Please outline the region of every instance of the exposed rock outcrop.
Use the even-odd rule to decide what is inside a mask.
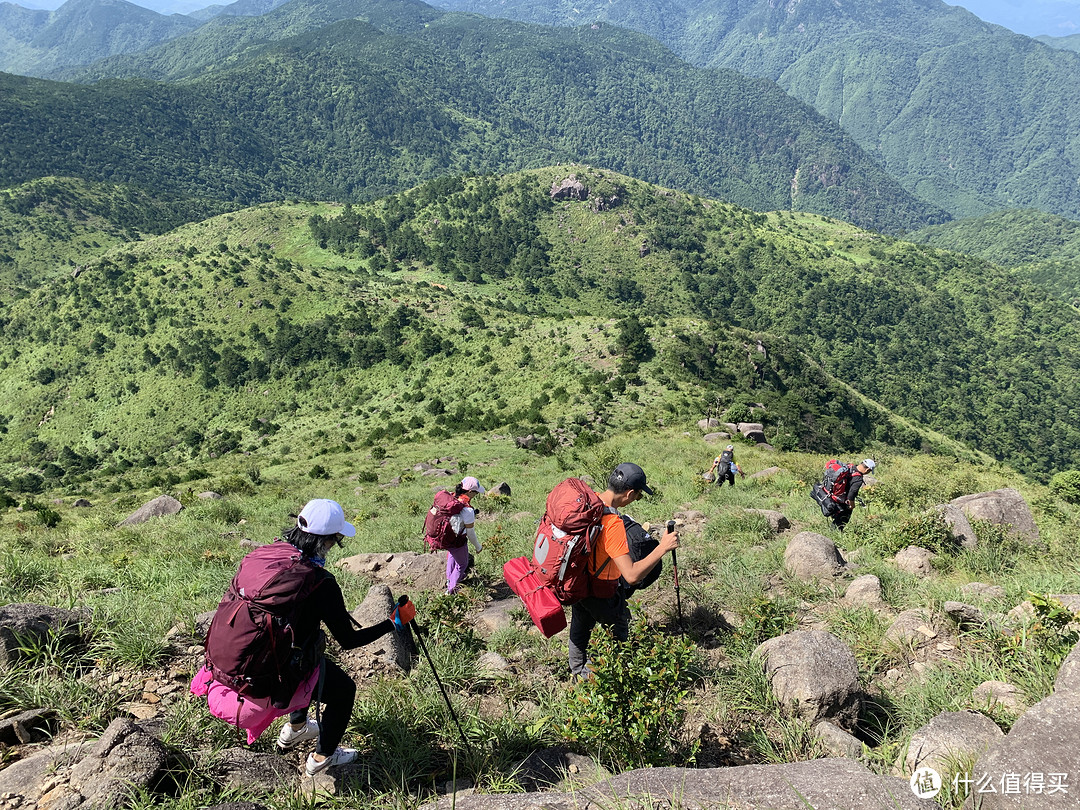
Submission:
[[[803,581],[811,581],[833,578],[845,572],[847,564],[839,552],[834,542],[825,536],[812,532],[804,531],[795,535],[788,544],[784,556],[784,567],[791,574]]]
[[[914,733],[902,762],[902,775],[909,776],[918,768],[931,767],[943,775],[951,774],[954,764],[978,756],[1005,735],[991,719],[977,712],[969,711],[941,712]]]
[[[984,520],[994,524],[1011,526],[1014,533],[1020,538],[1029,542],[1036,542],[1039,538],[1039,532],[1028,504],[1017,490],[1010,488],[1004,488],[998,490],[968,495],[953,499],[950,503],[960,508],[969,520]]]
[[[154,518],[170,516],[179,513],[183,508],[181,502],[168,495],[161,495],[142,506],[122,521],[119,525],[124,526],[132,526],[144,523]]]
[[[851,726],[857,717],[862,698],[857,665],[853,653],[841,640],[826,631],[814,630],[788,633],[765,641],[754,652],[763,662],[777,700],[790,711],[812,722],[824,719],[833,719],[843,726]]]
[[[23,656],[22,648],[39,643],[43,648],[49,641],[50,636],[63,646],[77,646],[85,643],[84,626],[90,617],[82,612],[31,603],[20,603],[0,606],[0,670],[8,668]]]

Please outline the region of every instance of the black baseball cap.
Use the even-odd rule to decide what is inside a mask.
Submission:
[[[640,490],[650,495],[654,494],[650,487],[646,484],[646,476],[644,470],[639,466],[633,463],[625,462],[618,465],[613,471],[609,480],[612,482],[620,481],[626,489]]]

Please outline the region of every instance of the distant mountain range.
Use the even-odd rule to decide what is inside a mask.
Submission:
[[[364,4],[365,20],[331,18],[355,11],[355,3],[294,1],[260,18],[219,20],[140,56],[113,58],[115,73],[193,78],[169,83],[101,81],[93,87],[0,75],[0,119],[10,122],[1,132],[0,184],[13,184],[53,173],[137,184],[161,190],[249,202],[295,195],[319,199],[373,198],[455,170],[500,171],[567,160],[600,165],[667,186],[717,197],[757,210],[790,209],[813,211],[884,231],[898,232],[945,220],[945,214],[908,194],[836,127],[771,83],[725,70],[693,68],[643,35],[606,26],[581,32],[440,12],[422,3],[400,0]],[[312,31],[273,42],[273,32],[291,34],[308,26]]]
[[[86,65],[115,55],[138,52],[191,31],[216,16],[252,16],[265,14],[284,0],[239,0],[227,5],[211,5],[186,15],[176,13],[165,15],[125,0],[69,0],[54,11],[27,8],[8,2],[0,2],[0,71],[42,77],[55,75],[57,71],[71,66]]]
[[[1075,51],[1080,51],[1080,33],[1063,36],[1039,36],[1035,38],[1039,41],[1051,47],[1063,50]]]
[[[772,0],[621,0],[442,0],[445,7],[549,25],[617,24],[654,36],[692,64],[725,68],[770,79],[839,124],[911,192],[961,218],[1005,208],[1031,207],[1075,219],[1080,217],[1080,103],[1080,57],[985,23],[962,8],[934,0],[887,0],[871,3],[838,3],[828,0],[777,3]]]
[[[527,105],[525,128],[537,129],[527,149],[545,151],[540,161],[595,160],[653,181],[724,196],[749,207],[803,207],[883,229],[915,228],[941,219],[941,210],[960,219],[1009,208],[1033,208],[1080,220],[1080,96],[1080,58],[1063,38],[1052,47],[982,22],[963,9],[934,0],[892,0],[871,4],[838,5],[830,0],[808,0],[782,7],[767,0],[637,0],[630,2],[550,0],[442,0],[450,7],[547,25],[585,25],[562,35],[537,34],[571,50],[614,42],[613,54],[636,54],[627,93],[603,76],[609,117],[596,105],[591,76],[573,76],[542,50],[525,57],[552,88],[575,87],[541,94],[525,80],[530,103],[553,103],[572,117],[592,116],[617,133],[616,145],[558,142],[536,122],[552,116]],[[444,31],[463,24],[419,1],[296,0],[260,15],[274,0],[247,0],[203,12],[216,16],[199,26],[191,17],[163,17],[119,0],[71,0],[55,12],[31,12],[6,3],[0,54],[9,69],[85,83],[115,77],[177,82],[246,69],[276,46],[299,55],[319,30],[348,19],[365,21],[385,37],[379,45],[357,45],[355,55],[370,71],[394,74],[395,92],[418,93],[412,104],[424,109],[428,88],[445,84],[444,74],[427,72],[428,60],[405,61],[389,43],[398,35],[418,49],[435,45],[427,24]],[[670,106],[673,97],[642,100],[669,85],[642,78],[689,70],[663,50],[631,42],[609,23],[642,32],[669,46],[692,64],[771,80],[838,126],[864,151],[859,155],[836,130],[825,138],[837,146],[810,159],[802,143],[821,140],[823,123],[804,124],[806,114],[778,102],[767,84],[750,85],[725,72],[686,74],[696,96],[715,100],[715,109],[695,124],[701,145],[668,134],[687,130],[683,123],[660,123],[656,113],[637,112],[642,103]],[[439,70],[511,99],[522,92],[498,66],[497,50],[514,51],[541,29],[513,29],[474,21],[467,26],[483,33],[493,51],[464,62],[485,72],[481,77],[462,73],[461,55],[436,46]],[[509,169],[513,160],[492,163],[490,153],[470,162],[434,160],[429,169],[409,170],[397,186],[390,170],[377,193],[416,182],[448,167]],[[734,136],[750,154],[760,155],[778,148],[802,154],[768,170],[733,168],[741,152],[727,146]],[[906,191],[895,215],[882,215],[897,197],[867,160],[882,167]],[[264,191],[241,190],[239,199],[253,199],[275,185],[260,168],[253,183]],[[364,184],[319,179],[300,188],[340,189]],[[459,107],[458,87],[446,86],[438,103]],[[103,179],[133,179],[146,171],[127,167]],[[771,134],[758,139],[751,133],[767,119],[764,132],[786,132],[782,146]],[[427,137],[454,153],[453,139],[429,130]],[[334,60],[343,60],[351,44],[333,45]],[[808,195],[806,183],[841,192]],[[579,72],[602,67],[583,55]],[[328,86],[311,74],[309,94]],[[633,132],[647,115],[650,134]],[[876,177],[851,187],[848,176]],[[505,156],[520,152],[511,145],[495,148]],[[11,181],[31,178],[9,171]],[[93,17],[94,27],[75,24]]]
[[[165,16],[123,0],[69,0],[57,11],[29,10],[10,3],[0,3],[0,71],[37,75],[46,75],[57,68],[78,64],[84,64],[116,54],[139,51],[194,29],[200,24],[197,20],[181,15]]]

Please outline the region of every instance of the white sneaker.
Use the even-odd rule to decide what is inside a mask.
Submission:
[[[320,761],[315,760],[314,754],[310,754],[307,760],[306,767],[306,772],[308,776],[314,776],[327,768],[351,763],[355,761],[358,757],[359,752],[355,749],[338,747],[332,755],[327,756],[324,760]]]
[[[304,742],[317,739],[320,732],[318,723],[311,719],[307,719],[305,727],[299,730],[294,730],[289,722],[284,723],[277,741],[277,747],[282,751],[289,751]]]

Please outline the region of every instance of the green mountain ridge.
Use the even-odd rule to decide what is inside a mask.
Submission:
[[[690,68],[648,38],[615,30],[546,29],[464,15],[447,15],[428,21],[417,4],[392,4],[400,31],[390,34],[358,20],[345,20],[294,38],[253,48],[229,65],[190,82],[162,84],[109,80],[87,87],[0,75],[0,115],[9,115],[0,183],[13,184],[52,173],[116,182],[129,182],[172,192],[250,202],[295,195],[317,199],[370,199],[453,171],[504,171],[566,161],[586,162],[760,210],[787,208],[813,211],[893,233],[945,219],[945,215],[914,200],[830,124],[768,83],[729,72]],[[189,69],[215,50],[202,53],[193,48]]]
[[[1073,34],[1064,36],[1053,36],[1043,35],[1035,37],[1036,40],[1053,48],[1064,50],[1076,51],[1080,51],[1080,34]]]
[[[74,272],[78,265],[71,256],[74,249],[84,264],[120,244],[140,240],[143,236],[164,233],[186,222],[200,220],[231,207],[219,201],[163,198],[137,188],[48,177],[0,192],[0,295],[9,300],[24,295],[26,290],[61,274]]]
[[[0,456],[16,486],[50,480],[73,487],[103,473],[132,486],[179,479],[204,459],[243,452],[268,461],[303,446],[308,464],[360,446],[378,448],[470,430],[505,437],[534,433],[547,453],[566,441],[583,445],[612,431],[645,431],[657,421],[694,422],[719,403],[728,419],[762,419],[774,445],[833,454],[889,445],[909,451],[936,448],[976,462],[982,451],[1039,479],[1080,464],[1080,435],[1068,415],[1076,406],[1076,313],[1024,281],[982,262],[902,242],[810,214],[763,214],[651,186],[605,170],[570,165],[500,177],[446,178],[364,206],[264,204],[110,249],[77,274],[56,277],[9,304],[0,323]],[[573,173],[589,192],[586,200],[553,201],[548,191]]]
[[[1080,305],[1080,223],[1038,211],[1023,210],[1001,212],[967,220],[960,220],[937,226],[930,226],[908,235],[915,241],[980,257],[1005,267],[1015,268],[1016,272],[1071,302],[1075,306]]]
[[[840,125],[911,192],[959,217],[977,216],[1001,208],[1034,207],[1071,218],[1080,218],[1080,189],[1067,179],[1078,175],[1077,143],[1080,138],[1080,57],[982,22],[962,8],[931,0],[889,0],[883,3],[841,4],[818,0],[789,4],[742,2],[565,3],[554,0],[450,0],[445,7],[552,25],[612,24],[629,27],[659,39],[692,64],[727,68],[776,80],[780,86]]]
[[[417,0],[373,0],[361,4],[351,0],[321,0],[317,2],[294,2],[279,5],[265,14],[249,17],[218,16],[195,30],[135,54],[119,55],[70,69],[54,71],[48,78],[81,82],[93,82],[109,78],[149,79],[157,81],[177,81],[191,79],[243,61],[251,54],[265,48],[266,44],[313,32],[339,21],[356,20],[366,23],[387,34],[406,33],[420,29],[446,13]]]

